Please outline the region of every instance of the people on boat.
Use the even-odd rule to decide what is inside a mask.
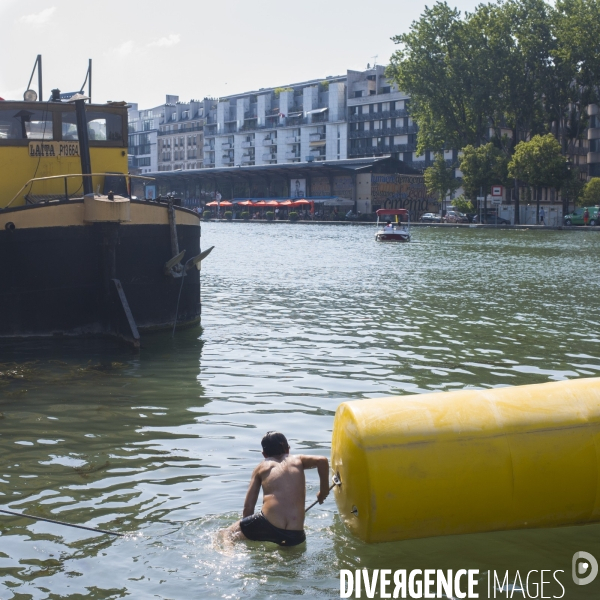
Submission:
[[[226,530],[230,540],[235,541],[247,539],[257,541],[268,541],[283,546],[295,546],[305,541],[304,523],[305,509],[305,469],[317,468],[320,480],[320,491],[316,494],[318,502],[322,504],[329,494],[328,480],[329,474],[329,461],[325,456],[291,455],[288,441],[282,433],[271,431],[263,437],[261,443],[264,460],[254,469],[244,503],[243,518]],[[253,513],[261,488],[263,492],[263,504],[260,512]]]

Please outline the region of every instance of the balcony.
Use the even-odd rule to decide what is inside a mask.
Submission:
[[[254,140],[250,141],[244,141],[241,143],[241,147],[244,148],[250,148],[254,147]]]
[[[365,146],[356,148],[350,148],[348,151],[348,156],[351,157],[380,156],[386,154],[397,153],[412,152],[416,152],[416,144],[396,144],[394,145]]]
[[[274,139],[267,139],[263,140],[263,146],[269,146],[276,145],[277,143],[277,138],[272,138]]]
[[[366,131],[349,131],[348,134],[349,139],[354,139],[380,137],[394,135],[406,135],[416,133],[418,132],[418,126],[414,124],[406,127],[397,127],[377,129],[370,129]]]
[[[274,161],[278,158],[277,157],[276,153],[267,153],[262,155],[262,159],[266,161]]]
[[[203,150],[206,151],[214,151],[215,147],[209,144],[205,144],[204,146],[203,144]]]
[[[293,152],[286,152],[285,154],[285,158],[288,159],[300,159],[300,155]]]
[[[221,146],[223,150],[233,149],[233,144],[228,142],[226,143],[222,143]]]
[[[326,139],[326,134],[324,133],[311,133],[309,136],[309,141],[311,142],[315,141],[324,140]]]
[[[241,159],[241,163],[244,164],[250,164],[250,163],[254,164],[254,156],[244,155],[243,155]]]
[[[405,117],[409,116],[407,109],[399,109],[391,111],[385,111],[363,114],[359,114],[349,115],[348,122],[357,122],[370,120],[390,118]]]
[[[230,154],[224,154],[226,155],[222,155],[222,158],[223,162],[234,162],[234,157],[229,155]]]
[[[301,143],[300,142],[300,136],[288,136],[284,139],[286,139],[286,143],[291,144]]]

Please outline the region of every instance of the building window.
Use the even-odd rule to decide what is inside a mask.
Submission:
[[[354,93],[354,97],[357,98],[359,98],[363,96],[363,92],[361,91],[355,91]]]

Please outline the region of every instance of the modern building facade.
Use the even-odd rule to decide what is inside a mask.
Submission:
[[[135,104],[130,110],[130,167],[140,173],[237,167],[301,164],[305,163],[392,156],[421,174],[434,160],[433,152],[428,151],[420,155],[416,153],[418,128],[410,116],[410,97],[385,76],[385,66],[376,65],[363,71],[348,70],[345,75],[334,76],[218,98],[205,98],[200,101],[180,102],[178,96],[167,96],[165,104],[148,110],[139,110]],[[590,105],[587,138],[573,143],[568,154],[572,164],[579,169],[582,177],[600,176],[600,116],[597,105]],[[456,164],[459,152],[451,150],[444,153],[447,164]],[[544,202],[560,202],[554,190],[544,190]],[[508,189],[503,200],[510,205],[513,200],[514,190]]]
[[[248,93],[230,96],[214,100],[205,100],[207,115],[204,133],[204,167],[248,166],[344,159],[347,155],[346,94],[345,77],[330,77],[322,81],[314,80],[276,88],[268,88]]]

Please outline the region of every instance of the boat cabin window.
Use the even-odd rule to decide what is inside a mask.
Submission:
[[[121,115],[107,112],[93,111],[86,111],[88,126],[88,135],[90,142],[95,141],[122,141],[123,137],[123,125]],[[75,112],[62,112],[62,140],[78,140],[77,132]]]
[[[40,140],[49,140],[53,139],[53,126],[52,113],[46,110],[39,110],[17,109],[0,109],[0,140],[23,140],[27,139]]]

